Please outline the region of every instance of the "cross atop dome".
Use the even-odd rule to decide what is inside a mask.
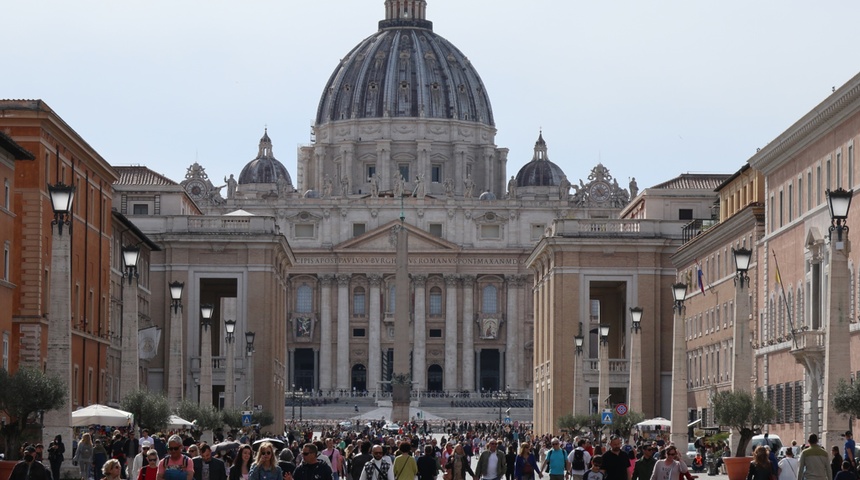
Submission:
[[[426,0],[385,0],[385,20],[381,21],[379,25],[380,29],[403,27],[432,29],[432,22],[426,21]]]

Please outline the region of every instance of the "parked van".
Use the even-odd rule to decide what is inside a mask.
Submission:
[[[783,445],[779,436],[770,433],[765,440],[765,435],[755,435],[750,442],[746,452],[747,456],[751,456],[756,447],[761,446],[766,446],[776,453],[777,453],[782,449]]]

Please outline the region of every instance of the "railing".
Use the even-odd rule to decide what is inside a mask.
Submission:
[[[213,372],[217,371],[226,372],[227,362],[226,356],[211,357]],[[190,358],[190,366],[192,372],[197,373],[200,371],[201,361],[201,357],[197,356]],[[234,358],[234,368],[237,372],[244,368],[244,357],[237,354]]]
[[[653,220],[629,219],[557,219],[547,230],[547,236],[572,237],[625,237],[629,236],[646,237],[658,237],[681,238],[682,227],[688,222]]]
[[[625,359],[609,359],[609,372],[620,373],[629,373],[629,361]],[[590,358],[585,361],[586,373],[590,372],[595,373],[599,372],[599,360]]]
[[[711,219],[697,219],[690,222],[683,227],[683,241],[686,243],[707,230],[719,224],[719,220]]]
[[[135,218],[135,222],[145,231],[155,231],[177,233],[191,232],[198,233],[247,234],[275,234],[279,232],[274,217],[262,216],[141,216]]]

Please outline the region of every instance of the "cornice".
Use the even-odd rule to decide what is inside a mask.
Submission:
[[[830,128],[834,124],[860,109],[860,74],[858,74],[790,127],[778,137],[769,143],[747,161],[751,166],[767,174],[780,167],[783,160],[792,152],[799,150],[813,141],[822,133]]]

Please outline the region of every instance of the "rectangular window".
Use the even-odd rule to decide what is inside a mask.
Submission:
[[[353,237],[357,237],[364,234],[366,230],[366,224],[362,223],[354,223],[353,226]]]
[[[499,225],[481,225],[481,238],[486,239],[497,239],[501,238],[501,229]]]
[[[821,203],[823,197],[822,184],[822,176],[821,167],[819,164],[816,168],[816,175],[817,173],[816,184],[817,184],[816,193],[815,204],[817,205]]]
[[[295,224],[295,238],[315,238],[315,228],[314,224]]]
[[[443,234],[442,225],[441,223],[432,223],[428,225],[429,232],[430,234],[439,238],[442,238]]]
[[[366,296],[363,287],[359,287],[354,291],[353,296],[353,316],[364,316],[366,311]]]
[[[681,220],[692,220],[693,218],[693,210],[691,209],[679,209],[678,214],[678,219]]]
[[[793,186],[789,184],[788,189],[788,197],[787,201],[788,211],[788,220],[790,223],[793,219]]]
[[[849,188],[853,187],[854,183],[854,156],[853,145],[848,145],[848,184]]]
[[[4,246],[3,265],[3,280],[8,281],[10,280],[10,259],[11,261],[10,252],[10,245],[8,241]]]
[[[442,338],[442,329],[432,329],[432,327],[429,331],[429,337],[432,338]]]
[[[410,168],[408,163],[398,164],[398,169],[400,174],[404,181],[409,182],[410,182],[411,177],[410,176]]]
[[[133,207],[133,215],[148,215],[148,205],[146,204],[134,204]]]
[[[442,291],[438,287],[434,287],[430,292],[429,301],[429,314],[432,316],[441,316],[443,307],[442,302]]]
[[[8,372],[10,343],[9,334],[4,331],[2,339],[2,368]]]
[[[826,185],[826,190],[831,190],[832,188],[832,179],[831,164],[831,160],[829,157],[826,161],[826,171],[825,169],[826,180],[825,187]]]
[[[4,206],[7,210],[11,210],[11,195],[10,193],[11,189],[10,184],[8,179],[4,179]]]
[[[812,209],[813,202],[812,173],[810,170],[807,174],[807,211]]]
[[[802,215],[803,211],[802,199],[803,197],[803,180],[802,176],[797,179],[797,183],[798,181],[797,198],[798,202],[797,207],[797,212],[799,216]]]
[[[431,181],[434,183],[442,183],[442,164],[433,164],[431,167]]]
[[[374,164],[368,164],[366,167],[366,181],[369,182],[376,173],[376,165]]]
[[[837,188],[842,188],[842,157],[841,152],[837,152],[836,157],[836,184]]]
[[[296,313],[311,313],[313,310],[313,290],[308,284],[303,284],[298,287],[296,294]]]
[[[780,191],[779,194],[779,203],[778,207],[779,211],[779,225],[781,228],[784,224],[784,192]]]
[[[353,331],[353,337],[365,337],[366,335],[366,329],[362,328],[354,328]]]

